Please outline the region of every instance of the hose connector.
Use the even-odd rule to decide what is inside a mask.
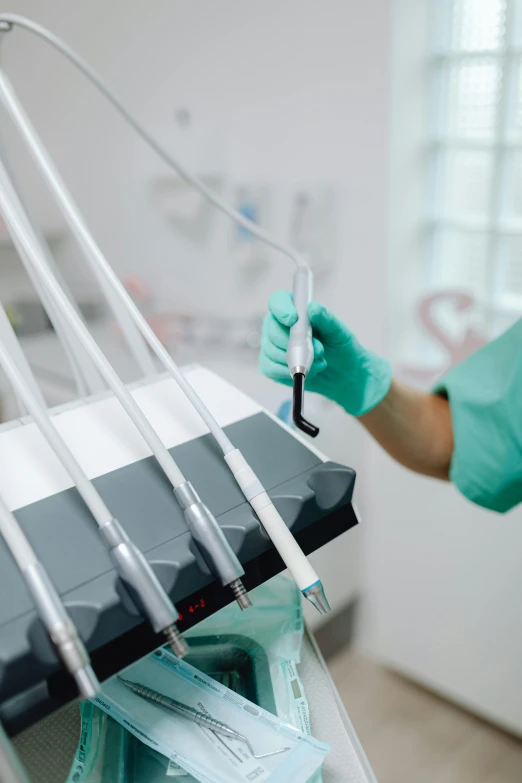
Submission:
[[[143,554],[129,538],[117,520],[113,518],[99,529],[109,549],[111,559],[122,581],[129,591],[138,608],[144,612],[155,632],[165,634],[175,654],[181,657],[186,654],[187,648],[175,626],[179,615],[174,605],[159,581],[150,565]]]
[[[209,569],[221,582],[225,586],[230,586],[239,605],[243,610],[252,605],[240,578],[244,575],[244,570],[213,514],[203,502],[189,481],[185,481],[174,489],[174,493],[183,511],[187,525]]]
[[[85,699],[95,698],[100,689],[100,685],[90,663],[89,656],[73,622],[67,613],[59,596],[42,564],[37,561],[26,568],[23,573],[41,619],[57,652],[65,667],[75,680],[81,697]]]

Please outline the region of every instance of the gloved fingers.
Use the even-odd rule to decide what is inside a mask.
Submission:
[[[288,386],[292,385],[293,381],[290,375],[288,367],[286,364],[284,365],[274,362],[263,353],[259,357],[259,369],[262,374],[271,379]]]
[[[314,352],[314,360],[319,360],[324,358],[324,347],[321,341],[317,338],[313,338],[312,341]]]
[[[311,367],[307,375],[307,379],[310,380],[326,370],[328,365],[326,360],[322,357],[318,359],[314,359]]]
[[[352,336],[350,332],[343,322],[339,319],[327,308],[323,305],[313,300],[309,305],[308,309],[310,320],[314,334],[323,342],[330,345],[337,345],[351,341]]]
[[[286,351],[280,348],[276,345],[270,341],[266,341],[263,345],[262,350],[264,355],[269,359],[276,364],[284,365],[288,371],[288,366],[286,356],[287,356]]]
[[[286,362],[282,363],[273,360],[263,352],[259,359],[259,369],[262,374],[271,379],[288,386],[293,385],[293,380],[290,374],[288,366]],[[327,364],[326,359],[322,358],[314,361],[307,375],[307,379],[311,380],[326,370]]]
[[[271,313],[265,316],[263,324],[262,337],[263,335],[263,347],[267,342],[271,343],[278,348],[286,351],[289,340],[289,328],[282,325]]]
[[[271,295],[268,302],[268,308],[276,320],[281,324],[287,327],[291,327],[297,322],[298,318],[294,304],[292,294],[288,291],[280,290]]]
[[[287,352],[269,339],[263,341],[262,350],[264,355],[272,361],[278,364],[281,364],[288,368],[287,359]],[[324,348],[321,342],[315,338],[313,339],[314,357],[314,361],[322,360],[324,357]]]

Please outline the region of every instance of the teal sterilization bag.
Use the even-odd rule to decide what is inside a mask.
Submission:
[[[294,583],[284,575],[279,575],[252,592],[254,606],[243,614],[234,603],[192,628],[186,635],[191,651],[187,661],[194,667],[243,698],[278,716],[280,720],[297,728],[304,735],[309,734],[308,706],[297,671],[304,626],[301,609],[301,596]],[[170,753],[160,742],[162,754],[154,750],[156,737],[149,727],[139,723],[139,716],[147,712],[146,703],[132,704],[131,713],[119,712],[120,703],[111,701],[109,697],[119,693],[109,682],[107,689],[108,699],[102,698],[103,710],[90,703],[82,704],[82,734],[68,783],[166,783],[175,776],[187,783],[196,780],[220,780],[220,777],[208,778],[198,765],[187,764],[198,776],[193,776],[171,758],[180,760],[175,752]],[[289,779],[320,780],[320,775],[313,776],[328,748],[311,739],[310,759],[294,767],[290,760],[274,765],[288,771]],[[286,772],[277,773],[259,764],[259,779],[286,781]],[[139,662],[123,674],[131,680],[139,678]],[[161,680],[158,689],[164,691],[173,681]],[[180,664],[185,676],[189,679],[191,667]],[[139,741],[140,731],[142,738],[147,735],[153,742]],[[310,775],[303,773],[310,763]],[[196,759],[203,754],[192,751]],[[109,717],[112,710],[118,720]],[[257,740],[260,732],[253,730]],[[164,676],[158,671],[155,676]]]

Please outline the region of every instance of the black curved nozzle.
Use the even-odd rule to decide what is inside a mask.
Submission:
[[[302,414],[304,393],[305,375],[302,373],[295,373],[293,377],[293,420],[297,428],[304,432],[311,437],[316,437],[319,433],[319,428],[307,421]]]

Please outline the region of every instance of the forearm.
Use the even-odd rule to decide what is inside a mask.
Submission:
[[[388,453],[405,467],[425,475],[447,480],[453,449],[453,434],[449,402],[443,398],[435,395],[418,392],[405,386],[394,380],[387,395],[374,409],[359,418],[360,422]]]

